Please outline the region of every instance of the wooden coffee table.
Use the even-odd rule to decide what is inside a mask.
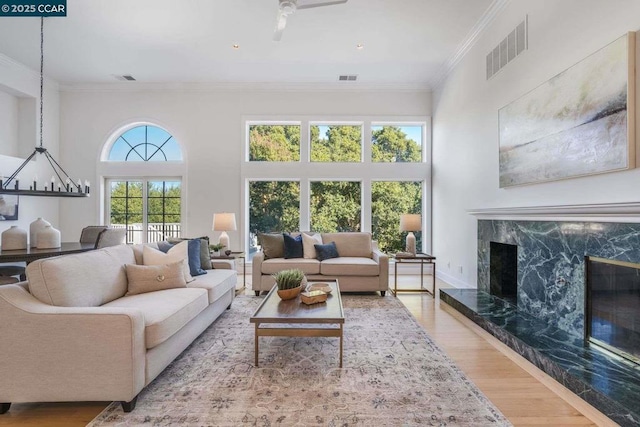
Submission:
[[[343,335],[344,315],[338,281],[327,281],[333,289],[329,295],[326,302],[310,305],[302,303],[299,296],[293,300],[282,301],[277,294],[277,285],[273,287],[250,319],[250,322],[255,324],[255,367],[259,366],[259,337],[264,336],[313,337],[338,337],[340,341],[340,367],[342,367],[343,351]],[[318,327],[321,325],[338,325],[338,327]]]

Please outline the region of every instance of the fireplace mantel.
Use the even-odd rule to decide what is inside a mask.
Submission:
[[[541,221],[548,220],[554,221],[563,220],[580,221],[629,222],[640,223],[640,202],[625,202],[623,203],[581,204],[567,205],[525,206],[517,207],[500,207],[471,209],[467,210],[468,214],[475,216],[479,219],[498,219],[531,220]]]

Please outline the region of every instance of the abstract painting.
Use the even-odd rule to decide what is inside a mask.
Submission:
[[[500,188],[635,168],[635,82],[634,78],[635,58],[635,33],[628,33],[499,110],[499,178]]]

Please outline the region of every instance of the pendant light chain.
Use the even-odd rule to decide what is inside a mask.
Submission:
[[[44,88],[43,90],[44,82],[43,76],[44,56],[44,17],[41,17],[41,26],[40,49],[40,132],[39,145],[41,149],[43,145],[43,96]]]

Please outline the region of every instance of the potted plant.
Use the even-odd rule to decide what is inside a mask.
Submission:
[[[216,244],[210,244],[209,247],[211,251],[212,251],[214,256],[219,256],[221,255],[220,251],[225,247],[223,244],[218,243]]]
[[[283,270],[273,275],[274,278],[278,287],[278,296],[283,300],[295,299],[301,291],[305,283],[306,285],[306,278],[303,272],[299,269],[290,269],[288,270]]]

